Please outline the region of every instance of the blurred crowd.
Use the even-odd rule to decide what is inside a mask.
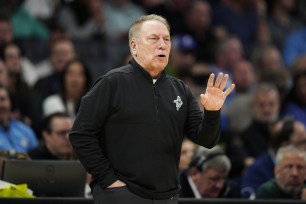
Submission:
[[[163,16],[170,22],[172,46],[169,63],[166,69],[167,73],[180,79],[189,85],[196,96],[202,92],[206,85],[209,74],[222,72],[230,75],[231,82],[236,85],[235,91],[228,98],[222,111],[222,131],[217,153],[207,164],[199,162],[203,156],[210,155],[209,151],[202,151],[187,139],[183,142],[180,169],[180,181],[190,186],[186,189],[182,184],[182,197],[241,197],[250,199],[259,198],[273,198],[273,194],[285,198],[306,199],[306,193],[302,189],[306,178],[306,81],[306,2],[301,0],[42,0],[11,0],[0,2],[0,149],[7,155],[26,153],[33,159],[76,159],[68,140],[68,134],[78,109],[81,98],[88,90],[97,78],[113,68],[126,64],[131,57],[129,52],[128,33],[130,24],[141,15],[155,13]]]

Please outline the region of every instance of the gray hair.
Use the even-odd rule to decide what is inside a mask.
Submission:
[[[279,148],[278,152],[277,150],[276,159],[276,165],[280,165],[280,164],[282,161],[285,154],[290,153],[296,153],[302,156],[305,161],[306,164],[306,152],[303,150],[296,147],[292,145],[289,145],[284,147]]]
[[[140,26],[145,22],[148,21],[158,21],[164,24],[170,33],[170,26],[168,22],[164,17],[154,14],[149,14],[151,15],[147,15],[139,17],[136,21],[133,22],[129,30],[129,42],[130,44],[131,40],[138,37],[137,35],[139,31]]]
[[[231,163],[228,157],[225,155],[223,150],[218,146],[213,147],[215,148],[210,149],[202,148],[198,148],[198,150],[195,155],[196,155],[194,159],[198,161],[194,165],[201,169],[201,172],[204,173],[208,171],[210,169],[214,169],[218,171],[218,172],[227,173],[231,170]],[[207,160],[205,159],[210,158]],[[214,155],[216,156],[211,156]]]

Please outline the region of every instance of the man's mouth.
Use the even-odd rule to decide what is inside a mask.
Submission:
[[[167,56],[163,54],[159,54],[161,55],[158,55],[158,57],[165,57]]]

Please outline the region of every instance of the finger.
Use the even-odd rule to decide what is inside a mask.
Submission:
[[[207,97],[203,94],[200,95],[201,101],[201,103],[204,107],[207,101]]]
[[[223,77],[223,73],[221,71],[218,75],[214,85],[214,87],[219,88]]]
[[[221,90],[225,90],[224,89],[227,83],[229,77],[228,74],[225,74],[221,84],[220,87]]]
[[[224,93],[226,97],[234,90],[235,86],[235,84],[231,84],[231,85]]]
[[[215,75],[212,73],[212,75],[211,73],[207,83],[207,87],[212,87],[213,85]]]

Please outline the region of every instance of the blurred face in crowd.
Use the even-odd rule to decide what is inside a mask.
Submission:
[[[153,78],[157,78],[164,69],[168,63],[171,46],[170,33],[166,26],[162,23],[156,20],[150,20],[144,22],[141,24],[135,38],[131,40],[130,45],[131,51],[133,56],[138,63],[146,70],[150,73]]]
[[[181,152],[180,158],[179,169],[182,170],[186,169],[188,168],[195,151],[195,144],[191,141],[187,139],[183,140]]]
[[[5,88],[1,88],[0,86],[0,123],[3,125],[7,125],[8,121],[10,116],[11,104],[8,92]]]
[[[75,51],[72,42],[69,40],[58,40],[60,41],[56,41],[52,47],[51,60],[52,66],[53,64],[54,71],[58,72],[63,71],[64,67],[68,62],[74,58],[75,58]]]
[[[16,45],[12,44],[11,44],[6,47],[4,55],[5,55],[5,60],[4,58],[5,63],[8,68],[9,72],[14,74],[21,73],[21,55],[20,50]]]
[[[7,68],[4,63],[0,60],[0,84],[4,86],[5,87],[9,86],[8,85],[8,73]]]
[[[295,92],[296,90],[296,95],[299,101],[302,105],[306,105],[306,75],[300,77],[299,78],[296,83],[296,87]]]
[[[43,132],[43,137],[45,141],[46,145],[50,152],[60,158],[66,159],[68,155],[72,154],[72,147],[70,142],[68,138],[70,130],[71,130],[72,126],[72,120],[68,117],[54,117],[51,122],[51,130],[50,132],[46,131]]]
[[[86,78],[84,69],[85,69],[81,63],[79,62],[75,62],[71,64],[66,68],[68,69],[66,73],[65,74],[65,80],[64,78],[65,87],[67,95],[73,99],[79,99],[84,93],[86,86]]]
[[[280,8],[281,8],[289,12],[295,9],[296,3],[296,1],[294,0],[281,0],[273,2],[274,4],[278,4]]]
[[[295,152],[286,152],[288,153],[284,153],[283,157],[278,165],[277,164],[274,171],[276,180],[278,184],[282,189],[288,193],[293,193],[297,191],[306,179],[306,161],[304,157],[299,153]]]
[[[232,70],[232,78],[233,82],[236,86],[236,91],[239,92],[243,92],[241,93],[248,91],[255,82],[255,76],[254,69],[251,63],[242,60],[242,61],[237,62]]]
[[[302,149],[306,151],[306,130],[304,124],[298,121],[295,121],[293,125],[293,132],[291,136],[290,137],[290,143],[296,147]]]
[[[209,29],[211,22],[211,10],[210,6],[207,2],[201,1],[196,1],[192,4],[192,8],[188,11],[186,18],[187,16],[187,26],[192,30],[198,30],[202,32],[208,29]]]
[[[281,53],[275,48],[267,48],[269,49],[265,50],[262,58],[262,68],[260,69],[266,70],[283,69],[284,66],[283,61],[281,55]]]
[[[279,96],[277,92],[278,91],[269,90],[271,91],[265,92],[257,92],[255,95],[254,104],[253,102],[254,117],[259,121],[267,123],[273,122],[277,120],[279,113],[280,105]]]
[[[3,44],[11,42],[13,38],[11,27],[9,22],[7,21],[0,20],[0,45]]]
[[[197,174],[193,174],[192,177],[194,183],[198,191],[201,195],[203,197],[211,198],[215,198],[218,197],[224,187],[225,181],[228,175],[228,173],[226,173],[220,172],[213,168],[209,168],[208,170],[203,173],[198,171]]]

